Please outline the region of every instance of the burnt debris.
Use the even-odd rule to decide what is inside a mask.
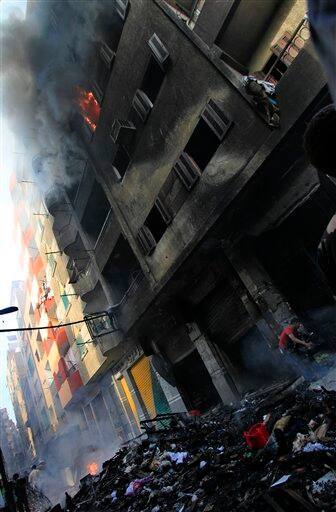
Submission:
[[[226,407],[205,415],[168,415],[149,422],[144,422],[145,438],[139,439],[132,446],[124,447],[111,459],[104,463],[101,473],[95,476],[89,475],[82,479],[80,490],[71,498],[67,496],[65,510],[87,512],[121,511],[158,512],[281,511],[291,510],[304,511],[322,510],[327,511],[335,510],[336,480],[336,441],[335,434],[336,392],[324,388],[310,389],[302,378],[292,383],[286,382],[247,396],[241,403],[239,409]]]

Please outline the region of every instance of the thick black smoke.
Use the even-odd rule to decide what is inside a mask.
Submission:
[[[27,152],[27,163],[32,162],[32,172],[38,176],[38,182],[45,191],[56,185],[71,186],[78,178],[78,169],[82,169],[84,157],[72,130],[70,121],[77,108],[75,101],[77,86],[90,89],[93,69],[94,51],[102,37],[103,27],[114,8],[114,0],[60,0],[54,1],[28,2],[27,19],[12,18],[1,27],[1,45],[2,51],[1,76],[3,95],[3,113],[16,136],[23,142]]]

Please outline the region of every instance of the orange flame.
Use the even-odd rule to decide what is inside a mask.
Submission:
[[[87,465],[87,470],[89,474],[93,476],[97,475],[98,471],[99,468],[97,463],[96,462],[92,462],[88,464]]]
[[[98,123],[101,109],[99,104],[91,91],[87,91],[81,87],[77,87],[77,95],[76,102],[79,106],[83,117],[85,121],[89,126],[92,131],[96,130]]]

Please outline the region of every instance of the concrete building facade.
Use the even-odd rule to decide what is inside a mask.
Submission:
[[[121,22],[118,41],[103,39],[92,70],[92,93],[99,115],[91,125],[83,111],[72,119],[72,125],[87,152],[88,162],[77,189],[68,207],[76,220],[72,242],[63,249],[75,258],[74,240],[78,232],[89,258],[75,287],[87,304],[86,309],[112,306],[122,334],[121,342],[112,337],[107,351],[116,362],[112,372],[123,366],[131,377],[139,347],[174,390],[169,400],[178,404],[181,396],[186,407],[204,410],[221,401],[232,402],[252,387],[272,381],[282,363],[274,349],[279,331],[296,314],[310,327],[330,339],[333,328],[334,299],[312,257],[321,234],[333,211],[333,183],[321,180],[307,162],[302,149],[302,137],[307,122],[318,109],[330,101],[324,78],[310,42],[305,2],[264,2],[262,11],[252,2],[200,2],[190,10],[182,2],[149,1],[115,2],[115,15]],[[243,87],[243,76],[250,73],[275,83],[280,114],[280,128],[274,129]],[[131,378],[132,388],[126,393],[141,399],[140,386]],[[312,229],[300,221],[307,215],[315,221]],[[133,359],[119,353],[134,354]],[[106,63],[106,52],[112,58]]]
[[[30,219],[23,234],[26,247],[37,251],[30,268],[37,282],[28,284],[29,295],[24,320],[39,325],[59,323],[108,310],[115,328],[108,335],[94,337],[87,327],[66,329],[61,336],[32,333],[30,341],[40,382],[51,383],[44,397],[52,428],[56,429],[64,411],[73,411],[93,434],[122,443],[141,433],[141,420],[163,413],[196,409],[204,411],[220,403],[232,403],[252,388],[259,388],[284,374],[276,348],[279,331],[295,315],[324,338],[331,341],[335,325],[335,302],[313,257],[321,234],[334,211],[335,185],[329,178],[320,178],[307,161],[302,148],[302,137],[308,120],[330,100],[325,80],[310,40],[305,1],[258,1],[116,0],[110,3],[107,20],[87,64],[86,86],[74,95],[74,110],[69,119],[69,128],[85,152],[85,159],[79,162],[71,184],[54,190],[43,201],[31,192]],[[247,73],[275,84],[280,116],[280,127],[270,126],[269,120],[243,86],[243,78]],[[64,10],[58,2],[48,2],[51,34],[62,37]],[[60,378],[63,345],[67,347],[77,378],[75,387],[66,371]],[[22,192],[35,187],[18,179],[14,187]]]

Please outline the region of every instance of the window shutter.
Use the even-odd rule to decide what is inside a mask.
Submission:
[[[136,92],[132,102],[132,105],[134,109],[137,113],[143,122],[147,122],[146,121],[151,110],[153,106],[153,104],[145,93],[139,89]]]
[[[174,166],[174,170],[177,175],[187,190],[191,190],[199,178],[201,173],[197,165],[187,154],[183,152]]]
[[[155,205],[159,211],[163,219],[168,226],[172,221],[172,216],[170,212],[164,202],[160,197],[157,197],[156,201],[155,199]]]
[[[221,108],[214,100],[210,99],[203,112],[201,116],[203,119],[213,131],[219,139],[221,142],[231,125],[231,122],[226,116]]]
[[[125,20],[128,12],[129,4],[129,0],[116,0],[116,10],[122,20]]]
[[[141,248],[145,255],[150,255],[154,250],[156,246],[156,242],[151,232],[146,226],[142,226],[139,231],[137,237],[137,239],[141,247]]]
[[[115,119],[112,125],[110,134],[113,141],[117,144],[122,144],[127,145],[130,141],[134,134],[136,130],[135,125],[131,121]]]
[[[100,47],[99,54],[100,57],[104,63],[108,68],[111,68],[115,55],[113,51],[107,44],[103,42]]]
[[[101,88],[97,82],[95,81],[92,86],[93,92],[94,95],[99,104],[103,103],[102,102],[103,96],[103,92]]]
[[[150,39],[149,38],[148,44],[154,57],[160,66],[165,70],[167,66],[169,61],[169,53],[168,51],[162,42],[157,35],[157,34],[154,33]]]

